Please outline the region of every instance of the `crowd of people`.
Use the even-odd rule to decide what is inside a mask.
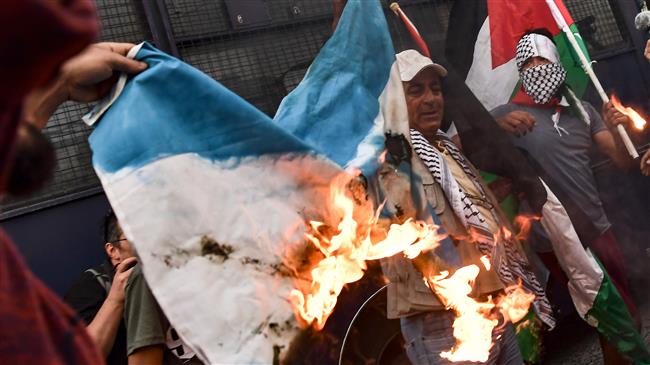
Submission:
[[[107,213],[102,231],[106,261],[84,272],[63,298],[67,305],[32,275],[8,237],[0,231],[0,356],[6,363],[46,364],[188,364],[201,363],[190,347],[183,343],[158,306],[142,274],[136,251],[122,232],[114,213]],[[53,150],[41,131],[56,108],[64,101],[90,102],[106,96],[120,71],[135,75],[148,65],[125,57],[133,44],[119,43],[90,44],[99,30],[92,6],[85,0],[75,0],[66,5],[37,1],[12,5],[0,15],[0,25],[4,31],[0,50],[16,53],[11,47],[23,41],[17,57],[21,63],[0,62],[4,81],[0,90],[0,194],[28,194],[38,188],[53,170]],[[526,33],[518,42],[516,58],[522,86],[511,102],[491,110],[496,127],[508,132],[511,142],[536,160],[573,198],[598,231],[590,246],[603,264],[632,315],[638,320],[638,312],[626,277],[619,245],[601,202],[590,163],[589,151],[594,145],[622,169],[639,168],[639,163],[630,158],[615,129],[631,120],[608,103],[599,111],[590,104],[576,98],[564,82],[566,75],[551,36],[541,29]],[[461,138],[441,130],[445,110],[444,67],[413,49],[396,54],[408,112],[412,154],[418,158],[413,170],[421,177],[423,193],[457,246],[464,264],[478,263],[481,256],[494,245],[502,245],[503,255],[491,258],[497,270],[482,270],[475,284],[475,296],[482,298],[502,292],[506,286],[519,282],[536,296],[534,308],[541,327],[554,327],[553,309],[543,285],[530,268],[533,264],[516,239],[496,239],[510,223],[478,171],[463,154]],[[452,325],[454,316],[424,284],[421,272],[407,259],[396,256],[383,262],[384,273],[390,281],[387,313],[390,318],[400,318],[407,356],[413,364],[448,364],[439,354],[455,345]],[[493,334],[494,344],[487,364],[523,364],[512,323],[502,323]],[[557,267],[557,260],[541,226],[533,227],[533,249],[556,280],[566,284],[567,278]],[[604,339],[600,338],[606,364],[631,363]],[[32,18],[35,11],[41,15],[39,27],[18,35],[7,27]],[[640,171],[650,176],[650,150],[640,158]],[[54,47],[36,47],[57,38]],[[650,42],[645,55],[650,59]]]

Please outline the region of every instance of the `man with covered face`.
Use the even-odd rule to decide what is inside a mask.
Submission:
[[[599,196],[594,176],[590,166],[590,150],[594,145],[621,168],[631,168],[634,164],[615,129],[618,124],[629,122],[627,117],[620,113],[609,103],[602,106],[603,119],[590,103],[579,100],[565,82],[566,72],[560,61],[559,54],[548,32],[543,29],[523,35],[516,48],[516,63],[519,71],[522,87],[510,103],[498,107],[491,111],[499,126],[510,134],[512,142],[527,153],[564,192],[568,194],[589,219],[597,230],[598,237],[591,242],[585,242],[600,259],[626,303],[631,313],[635,315],[636,309],[629,291],[618,243],[615,237]],[[535,249],[553,274],[566,283],[566,278],[558,268],[551,246],[540,226],[533,227]],[[604,355],[607,363],[625,363],[614,354]]]
[[[429,205],[439,218],[442,226],[452,239],[463,266],[474,264],[481,269],[474,286],[473,295],[480,300],[497,296],[507,287],[521,281],[525,289],[536,296],[534,307],[540,319],[552,328],[554,321],[550,305],[542,288],[535,277],[520,244],[513,238],[505,238],[500,227],[509,227],[507,220],[499,209],[497,201],[481,179],[478,172],[451,140],[440,129],[445,112],[443,78],[448,74],[445,68],[414,50],[407,50],[396,55],[407,106],[413,158],[412,167],[422,183],[421,189]],[[413,261],[397,255],[383,261],[382,267],[390,282],[388,289],[388,318],[400,318],[407,354],[413,364],[452,364],[440,354],[453,348],[456,343],[452,326],[455,317],[423,283],[423,272],[428,276],[451,267],[430,253],[425,253]],[[523,364],[512,324],[503,322],[502,318],[493,332],[493,346],[486,364]],[[479,259],[485,255],[490,259],[491,269],[487,270]]]

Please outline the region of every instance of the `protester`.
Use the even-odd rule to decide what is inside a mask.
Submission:
[[[612,231],[611,225],[604,211],[590,165],[589,153],[593,145],[612,159],[617,166],[627,169],[634,165],[615,129],[618,124],[628,123],[629,119],[608,103],[602,106],[603,119],[589,103],[579,100],[565,83],[566,72],[560,62],[556,47],[547,31],[542,31],[525,34],[517,44],[516,61],[523,87],[509,104],[499,106],[491,112],[501,128],[509,133],[514,144],[525,151],[562,189],[568,193],[598,230],[599,236],[588,244],[602,262],[632,314],[637,312],[629,290],[618,243]],[[535,249],[553,274],[560,273],[551,246],[542,230],[535,228],[534,232],[536,245]],[[618,354],[603,347],[606,363],[626,363]],[[559,281],[566,282],[566,277],[559,277]]]
[[[10,193],[28,193],[41,184],[51,171],[52,149],[40,133],[40,129],[59,103],[69,99],[87,101],[104,96],[108,89],[115,71],[139,72],[147,66],[124,58],[131,44],[106,44],[88,49],[84,54],[59,67],[67,60],[86,48],[97,35],[98,25],[92,3],[87,0],[74,0],[63,2],[43,0],[26,0],[11,3],[0,12],[1,49],[0,71],[3,81],[0,87],[0,196]],[[5,363],[43,364],[102,364],[103,360],[83,324],[77,318],[72,310],[31,273],[9,238],[0,230],[0,356]]]
[[[125,288],[129,277],[137,260],[130,244],[121,231],[114,214],[111,210],[104,220],[102,235],[106,257],[105,262],[84,272],[66,293],[64,299],[79,315],[87,324],[88,331],[109,365],[128,364],[126,346],[126,329],[123,321],[125,297]]]
[[[163,314],[148,287],[137,262],[135,250],[124,235],[114,214],[111,210],[105,218],[102,230],[105,250],[107,257],[104,263],[93,268],[86,270],[65,295],[65,299],[77,312],[88,325],[87,329],[110,365],[115,364],[200,364],[193,351],[180,339]]]
[[[480,298],[497,295],[513,280],[521,279],[527,290],[534,292],[537,298],[535,307],[540,316],[552,326],[554,322],[551,309],[543,290],[532,273],[518,242],[511,240],[504,244],[501,227],[509,227],[507,220],[499,210],[497,202],[480,178],[477,171],[448,137],[440,129],[444,114],[444,95],[442,81],[448,71],[412,49],[397,54],[397,61],[406,99],[413,152],[418,158],[414,160],[413,170],[420,176],[427,201],[440,219],[442,226],[453,238],[464,266],[473,263],[482,268],[475,284],[476,295]],[[390,281],[388,292],[388,317],[400,318],[408,356],[413,364],[445,364],[452,363],[439,355],[444,351],[449,351],[455,344],[452,326],[455,315],[450,311],[446,311],[432,291],[424,285],[421,273],[410,260],[397,255],[383,262],[384,272]],[[523,364],[512,324],[500,324],[493,332],[494,345],[491,350],[488,364]],[[486,253],[491,260],[493,270],[485,270],[478,259]]]

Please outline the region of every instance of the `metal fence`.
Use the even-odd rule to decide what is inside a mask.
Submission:
[[[332,7],[331,0],[152,0],[145,2],[134,0],[97,0],[97,6],[102,25],[102,34],[100,40],[138,43],[144,40],[153,40],[154,29],[164,34],[170,51],[211,76],[270,116],[274,114],[283,97],[299,83],[312,60],[331,34]],[[66,103],[58,109],[45,130],[56,148],[57,164],[54,176],[44,189],[27,198],[5,200],[0,207],[0,219],[31,211],[99,192],[101,187],[92,167],[87,138],[92,130],[80,121],[81,116],[89,109],[89,105]],[[627,39],[615,7],[607,0],[564,0],[576,21],[583,27],[590,27],[590,38],[585,39],[590,50],[595,52],[620,47],[625,44]],[[419,29],[434,54],[443,54],[450,10],[454,0],[401,0],[402,7]],[[396,51],[412,47],[411,39],[399,20],[388,10],[388,0],[383,0]],[[152,5],[158,10],[158,14],[150,14]]]

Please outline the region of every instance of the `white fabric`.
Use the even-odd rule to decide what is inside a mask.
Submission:
[[[531,33],[523,36],[518,43],[516,49],[516,56],[517,68],[520,70],[528,59],[535,57],[542,57],[553,63],[561,63],[559,54],[555,45],[552,40],[545,36],[540,34]]]
[[[293,250],[304,246],[304,219],[324,219],[313,215],[319,212],[327,215],[331,180],[341,170],[323,158],[310,155],[252,157],[242,160],[214,162],[194,154],[181,154],[161,159],[134,170],[122,170],[114,174],[97,171],[110,201],[123,225],[124,233],[129,240],[138,243],[137,250],[142,253],[143,271],[152,290],[162,309],[181,337],[206,364],[228,363],[233,364],[272,363],[274,355],[273,345],[283,346],[281,356],[298,332],[297,322],[287,299],[294,280],[283,273]],[[200,241],[204,235],[218,243],[233,247],[228,258],[203,253]],[[162,227],[159,222],[173,222]]]
[[[566,211],[557,198],[543,181],[542,182],[546,190],[547,200],[542,209],[542,216],[541,223],[551,242],[560,266],[569,278],[568,289],[577,312],[585,319],[586,314],[592,307],[603,280],[603,272],[591,254],[584,249]]]
[[[517,85],[519,78],[514,58],[505,63],[495,68],[492,64],[491,45],[489,21],[489,16],[481,27],[474,48],[473,59],[472,64],[465,80],[466,84],[477,98],[487,110],[491,110],[508,102]]]

